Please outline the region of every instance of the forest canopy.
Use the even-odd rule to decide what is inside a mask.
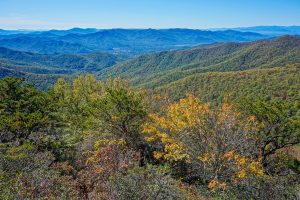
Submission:
[[[5,78],[0,81],[0,199],[293,199],[300,184],[300,161],[295,152],[299,152],[300,128],[299,98],[287,98],[270,94],[267,98],[263,96],[245,96],[238,92],[235,96],[236,101],[232,101],[233,91],[218,102],[206,101],[192,93],[190,93],[176,101],[165,93],[131,88],[126,81],[119,78],[99,81],[92,74],[78,76],[72,80],[60,78],[48,91],[41,91],[19,78]]]

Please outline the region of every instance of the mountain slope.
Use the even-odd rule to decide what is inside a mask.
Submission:
[[[295,100],[299,100],[300,82],[300,65],[290,65],[286,66],[273,68],[255,69],[233,72],[210,72],[191,75],[177,81],[155,88],[154,93],[161,94],[168,94],[174,101],[184,97],[188,93],[194,94],[203,101],[208,102],[212,102],[216,104],[220,104],[226,96],[233,101],[245,97],[256,97],[258,96],[266,98],[276,97],[294,101]]]
[[[29,52],[17,51],[1,47],[0,48],[0,58],[4,63],[4,61],[12,63],[16,65],[29,66],[36,66],[41,68],[45,68],[52,69],[57,68],[63,70],[73,70],[90,72],[99,71],[103,69],[111,66],[124,59],[108,53],[96,52],[82,55],[72,54],[59,54],[49,55],[33,53]]]
[[[133,85],[149,87],[156,87],[185,77],[197,73],[202,73],[212,71],[218,71],[222,72],[227,71],[236,71],[249,69],[259,67],[268,67],[279,66],[287,64],[300,63],[300,38],[293,36],[283,36],[278,38],[270,40],[262,40],[254,42],[244,43],[229,43],[201,46],[196,48],[180,51],[163,52],[145,55],[129,61],[118,64],[104,71],[100,72],[99,77],[103,78],[108,75],[119,76],[130,80]]]
[[[49,55],[33,53],[29,52],[17,51],[1,47],[0,48],[0,78],[8,76],[13,76],[22,77],[26,78],[29,82],[38,83],[43,88],[50,86],[50,83],[54,83],[57,77],[62,76],[68,76],[73,74],[82,73],[95,73],[113,65],[123,60],[125,58],[114,55],[108,53],[96,52],[91,53],[82,55],[72,54],[59,54]]]

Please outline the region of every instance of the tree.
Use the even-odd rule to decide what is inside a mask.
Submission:
[[[254,136],[257,130],[255,121],[252,115],[245,118],[228,103],[224,103],[220,109],[212,110],[208,103],[204,104],[192,95],[188,95],[185,99],[181,99],[178,103],[169,104],[166,115],[160,116],[154,114],[150,114],[150,121],[144,125],[144,131],[147,141],[153,142],[157,149],[154,153],[154,157],[159,160],[170,162],[175,166],[179,167],[179,171],[183,179],[191,183],[193,182],[204,183],[211,189],[218,188],[226,188],[227,184],[234,184],[251,176],[262,176],[264,173],[261,167],[259,158],[254,157],[256,149],[255,144],[256,140]]]
[[[94,107],[95,107],[94,114],[95,117],[100,120],[101,124],[101,129],[104,133],[108,133],[112,134],[114,138],[123,139],[125,140],[126,144],[133,148],[137,149],[140,148],[141,143],[143,140],[140,135],[141,126],[146,116],[146,108],[143,101],[143,94],[140,92],[136,92],[129,88],[127,84],[120,79],[113,80],[109,79],[104,86],[104,94],[99,100],[95,102]]]
[[[258,139],[257,144],[261,154],[263,163],[266,167],[268,157],[272,156],[279,150],[290,146],[295,145],[300,143],[300,122],[299,103],[298,101],[292,102],[285,101],[278,99],[274,99],[270,101],[265,101],[259,98],[254,100],[252,99],[244,99],[241,104],[241,109],[245,112],[254,116],[259,123]]]
[[[80,76],[73,80],[71,84],[67,83],[64,79],[59,79],[55,85],[53,91],[57,99],[59,110],[57,114],[60,116],[62,121],[65,121],[66,128],[71,128],[71,132],[79,133],[78,135],[82,136],[91,132],[99,132],[103,135],[107,134],[119,139],[123,138],[129,146],[138,143],[140,125],[141,125],[146,115],[146,109],[143,100],[143,96],[142,92],[132,90],[125,81],[118,79],[109,79],[105,82],[97,81],[94,76],[89,74],[85,76]]]
[[[103,95],[103,86],[101,82],[97,81],[93,75],[88,74],[87,76],[81,75],[70,82],[67,82],[64,78],[58,79],[51,92],[51,93],[56,101],[56,109],[54,114],[59,118],[63,125],[63,130],[67,138],[69,144],[73,145],[81,141],[84,136],[91,130],[95,130],[96,123],[95,118],[92,113],[94,108],[93,106],[96,101]]]
[[[16,78],[6,78],[0,81],[0,140],[2,143],[11,142],[22,142],[27,139],[28,139],[31,134],[35,132],[42,132],[48,134],[54,121],[49,112],[51,107],[51,100],[47,94],[39,91],[31,85],[26,85],[22,79]]]

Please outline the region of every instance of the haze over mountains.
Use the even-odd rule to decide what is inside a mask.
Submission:
[[[300,26],[255,26],[251,27],[243,27],[231,28],[231,30],[246,32],[253,32],[265,35],[274,36],[287,35],[285,34],[294,35],[299,35],[300,33]],[[226,28],[221,28],[219,29],[212,29],[215,30],[229,30]]]
[[[300,28],[296,26],[287,27],[271,26],[261,26],[259,27],[251,27],[216,30],[170,29],[110,29],[104,30],[92,28],[85,29],[77,28],[66,30],[33,31],[27,30],[0,30],[0,77],[15,75],[23,77],[36,84],[41,88],[47,88],[60,76],[69,76],[81,73],[93,73],[104,80],[107,76],[120,76],[130,81],[133,85],[154,88],[187,77],[196,73],[234,71],[245,70],[260,67],[271,67],[299,63],[299,36],[280,36],[287,34],[300,35]]]
[[[94,51],[103,51],[116,54],[135,55],[139,55],[146,52],[161,51],[163,50],[178,49],[185,47],[189,47],[201,44],[207,44],[219,42],[227,42],[231,41],[238,42],[251,41],[268,37],[257,33],[233,31],[229,30],[221,31],[209,31],[185,29],[165,29],[161,30],[151,29],[113,29],[107,30],[85,29],[70,29],[72,30],[61,31],[51,30],[53,31],[35,32],[24,34],[12,34],[0,36],[0,46],[22,51],[29,51],[37,53],[51,54],[56,53],[86,53]]]

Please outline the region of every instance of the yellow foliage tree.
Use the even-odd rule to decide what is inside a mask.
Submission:
[[[209,103],[203,103],[197,98],[191,95],[186,95],[188,96],[176,103],[170,104],[165,115],[150,114],[148,123],[144,124],[143,129],[145,136],[145,140],[156,144],[157,150],[153,153],[156,159],[169,162],[176,166],[183,162],[187,167],[186,171],[181,170],[182,176],[189,181],[197,180],[208,183],[209,188],[219,187],[224,189],[227,183],[234,181],[239,181],[247,178],[252,175],[257,176],[263,175],[259,160],[252,155],[255,150],[255,134],[257,130],[257,125],[254,117],[250,116],[245,118],[242,114],[236,111],[231,103],[225,102],[219,109],[211,109]]]

